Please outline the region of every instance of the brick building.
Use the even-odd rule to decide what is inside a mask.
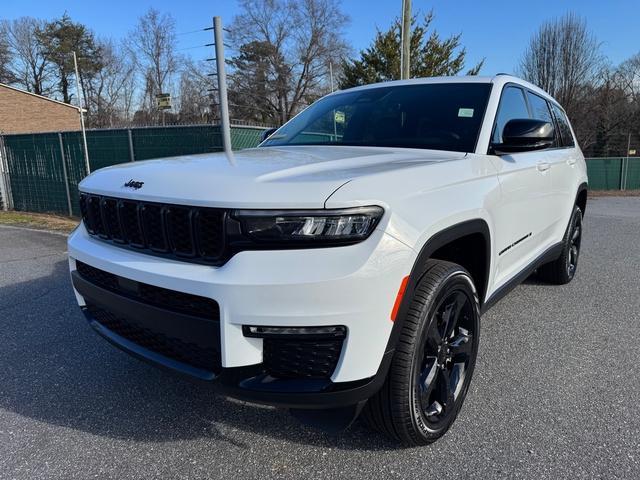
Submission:
[[[0,83],[0,134],[29,133],[60,131],[75,131],[80,130],[80,116],[78,107],[41,96]]]

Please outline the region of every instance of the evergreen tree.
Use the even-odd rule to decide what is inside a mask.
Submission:
[[[435,30],[429,31],[435,15],[431,12],[424,17],[422,23],[418,23],[417,17],[412,17],[410,41],[410,74],[412,78],[449,75],[456,75],[465,68],[466,49],[460,46],[461,34],[454,35],[446,39],[442,39]],[[400,79],[400,54],[401,50],[400,29],[400,20],[396,19],[391,27],[386,31],[378,30],[372,45],[360,53],[360,59],[343,61],[340,88],[345,88],[372,83]],[[476,75],[482,66],[484,59],[466,73],[469,75]]]
[[[72,98],[71,86],[74,76],[73,52],[76,52],[80,77],[81,88],[86,92],[87,81],[101,69],[101,53],[93,34],[85,25],[73,22],[66,13],[60,18],[46,23],[43,29],[37,32],[38,39],[46,53],[47,57],[57,70],[58,86],[60,92],[65,103],[70,103]]]

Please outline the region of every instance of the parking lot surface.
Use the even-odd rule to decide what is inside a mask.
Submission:
[[[64,236],[0,227],[0,479],[98,478],[423,478],[640,478],[640,198],[593,198],[587,208],[583,246],[577,278],[565,287],[548,286],[530,278],[484,316],[478,362],[467,400],[453,428],[437,444],[420,448],[400,448],[358,423],[339,435],[328,435],[302,426],[285,411],[236,402],[214,395],[206,385],[196,384],[155,369],[116,350],[92,332],[75,304],[68,277]]]

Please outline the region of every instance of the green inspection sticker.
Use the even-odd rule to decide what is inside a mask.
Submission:
[[[465,117],[469,118],[473,117],[474,113],[474,109],[472,108],[459,108],[458,115],[458,117]]]

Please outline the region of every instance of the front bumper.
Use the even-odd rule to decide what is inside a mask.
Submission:
[[[253,251],[241,252],[220,268],[157,258],[112,246],[90,237],[82,225],[69,238],[70,267],[77,299],[95,330],[112,343],[140,358],[212,382],[222,391],[232,396],[252,401],[297,408],[333,407],[353,404],[367,398],[379,388],[384,380],[385,366],[393,352],[388,343],[393,324],[389,318],[400,282],[412,266],[413,251],[382,231],[375,231],[366,241],[352,246],[310,250]],[[99,303],[106,308],[139,318],[164,318],[161,311],[144,310],[144,305],[134,306],[84,282],[76,272],[76,260],[121,277],[170,290],[213,299],[219,306],[219,336],[203,332],[192,334],[192,339],[205,338],[204,344],[217,344],[221,370],[215,374],[165,357],[117,334],[94,319],[86,305]],[[246,325],[265,326],[316,326],[345,325],[347,331],[335,369],[328,379],[277,379],[263,373],[263,339],[245,337],[241,328]],[[170,329],[175,327],[170,316],[163,321]]]

